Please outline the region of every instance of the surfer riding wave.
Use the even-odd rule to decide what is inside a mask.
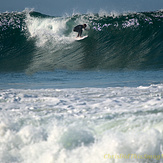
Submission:
[[[81,25],[79,25],[75,26],[73,30],[74,32],[78,32],[77,38],[78,37],[83,37],[81,36],[82,34],[82,29],[84,29],[88,26],[85,24]]]

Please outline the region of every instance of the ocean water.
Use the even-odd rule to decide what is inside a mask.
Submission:
[[[163,10],[149,12],[131,12],[123,14],[119,14],[115,12],[109,13],[104,12],[83,14],[76,14],[59,17],[47,15],[27,9],[21,12],[6,12],[0,14],[0,163],[107,163],[159,163],[163,162],[163,50]],[[89,37],[81,41],[75,41],[76,34],[72,30],[74,26],[85,23],[89,26],[82,34]]]

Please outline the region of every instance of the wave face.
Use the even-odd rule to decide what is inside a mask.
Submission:
[[[121,15],[110,13],[112,14],[105,14],[101,13],[95,14],[83,14],[85,15],[76,14],[64,17],[52,17],[33,11],[22,11],[24,12],[1,13],[0,18],[0,71],[26,71],[27,73],[31,73],[39,71],[45,71],[57,69],[80,70],[132,70],[159,69],[163,69],[163,11],[149,12],[133,13],[121,14]],[[72,31],[73,27],[79,24],[82,24],[87,23],[89,30],[84,31],[83,35],[88,34],[88,38],[81,41],[74,41],[77,34]]]

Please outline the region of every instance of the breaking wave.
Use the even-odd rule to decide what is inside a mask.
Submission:
[[[74,14],[70,16],[57,17],[45,15],[34,11],[28,11],[26,10],[22,12],[0,13],[0,71],[25,71],[28,73],[33,73],[39,71],[45,71],[58,69],[79,70],[126,70],[163,69],[163,11],[132,13],[120,14],[112,13],[108,14],[104,13],[92,14]],[[83,33],[83,35],[88,34],[89,37],[81,41],[74,41],[77,34],[72,31],[73,27],[79,24],[82,24],[85,23],[89,26]]]

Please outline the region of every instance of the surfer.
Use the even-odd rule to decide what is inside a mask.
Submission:
[[[79,25],[75,26],[73,30],[74,32],[78,32],[78,33],[77,37],[81,37],[82,33],[82,29],[84,29],[88,26],[85,24],[81,25]]]

